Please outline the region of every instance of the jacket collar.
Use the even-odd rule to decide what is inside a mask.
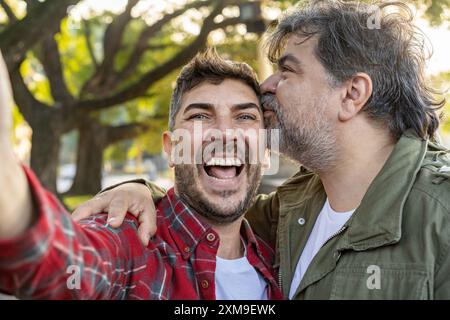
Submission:
[[[398,242],[401,237],[401,229],[403,209],[406,201],[419,171],[422,165],[428,146],[428,141],[420,139],[411,131],[406,131],[396,144],[393,151],[380,172],[371,184],[360,205],[352,217],[347,224],[349,228],[343,236],[343,244],[347,247],[356,250],[364,250],[389,244]]]
[[[343,233],[340,243],[341,249],[364,250],[397,242],[401,239],[401,230],[402,216],[404,205],[423,162],[428,148],[428,141],[420,139],[410,130],[405,132],[396,144],[391,154],[381,170],[369,187],[360,205],[346,225],[348,229]],[[312,216],[317,215],[326,198],[325,190],[319,176],[301,167],[301,171],[291,178],[284,184],[278,188],[280,202],[285,208],[301,206],[305,203],[315,203],[309,209],[315,211],[307,213]],[[281,210],[280,215],[286,214],[287,210]]]

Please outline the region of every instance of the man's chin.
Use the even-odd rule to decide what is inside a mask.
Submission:
[[[207,219],[212,223],[223,224],[231,223],[239,219],[245,213],[247,205],[245,203],[245,198],[237,202],[237,203],[226,198],[221,198],[221,200],[208,197],[208,199],[203,199],[199,202],[201,207],[198,213],[202,216]]]
[[[250,206],[254,196],[254,192],[250,192],[246,189],[214,191],[207,189],[199,188],[194,192],[185,193],[184,197],[193,209],[201,216],[207,219],[208,222],[215,224],[228,224],[234,222],[244,215],[244,214]]]

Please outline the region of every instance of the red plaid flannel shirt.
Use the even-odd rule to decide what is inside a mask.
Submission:
[[[43,189],[31,170],[25,169],[34,198],[38,214],[37,221],[27,232],[15,239],[0,241],[0,291],[28,299],[215,299],[215,287],[214,278],[216,255],[219,243],[218,234],[205,223],[170,190],[157,207],[157,234],[147,247],[142,246],[137,234],[138,221],[131,215],[127,215],[123,224],[118,230],[106,225],[107,214],[96,215],[77,224],[73,222],[70,216],[51,193]],[[246,242],[248,260],[268,282],[268,299],[281,299],[282,295],[273,276],[272,264],[274,255],[272,249],[255,236],[245,220],[241,232]]]

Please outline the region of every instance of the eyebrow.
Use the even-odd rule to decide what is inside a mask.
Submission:
[[[232,106],[232,111],[250,109],[257,109],[260,113],[262,108],[258,105],[254,103],[248,102],[250,103],[244,103],[236,104]],[[191,104],[190,104],[185,108],[184,113],[188,112],[193,109],[197,109],[210,110],[214,109],[214,105],[207,103],[193,103]]]
[[[185,113],[193,109],[197,109],[210,110],[214,108],[215,107],[211,104],[207,103],[194,103],[190,104],[185,108],[184,113]]]
[[[253,109],[257,109],[257,111],[261,112],[261,107],[258,105],[254,103],[240,103],[242,104],[237,104],[232,106],[232,110],[234,111],[238,110]]]
[[[283,55],[280,59],[278,59],[277,65],[278,63],[278,67],[280,67],[286,64],[286,62],[291,62],[295,64],[296,66],[301,67],[302,63],[298,58],[291,54],[285,54],[287,55]]]

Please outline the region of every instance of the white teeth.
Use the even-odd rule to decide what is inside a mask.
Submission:
[[[208,166],[241,166],[242,164],[241,160],[240,160],[236,158],[225,158],[227,159],[219,158],[213,158],[206,162],[207,167]]]

